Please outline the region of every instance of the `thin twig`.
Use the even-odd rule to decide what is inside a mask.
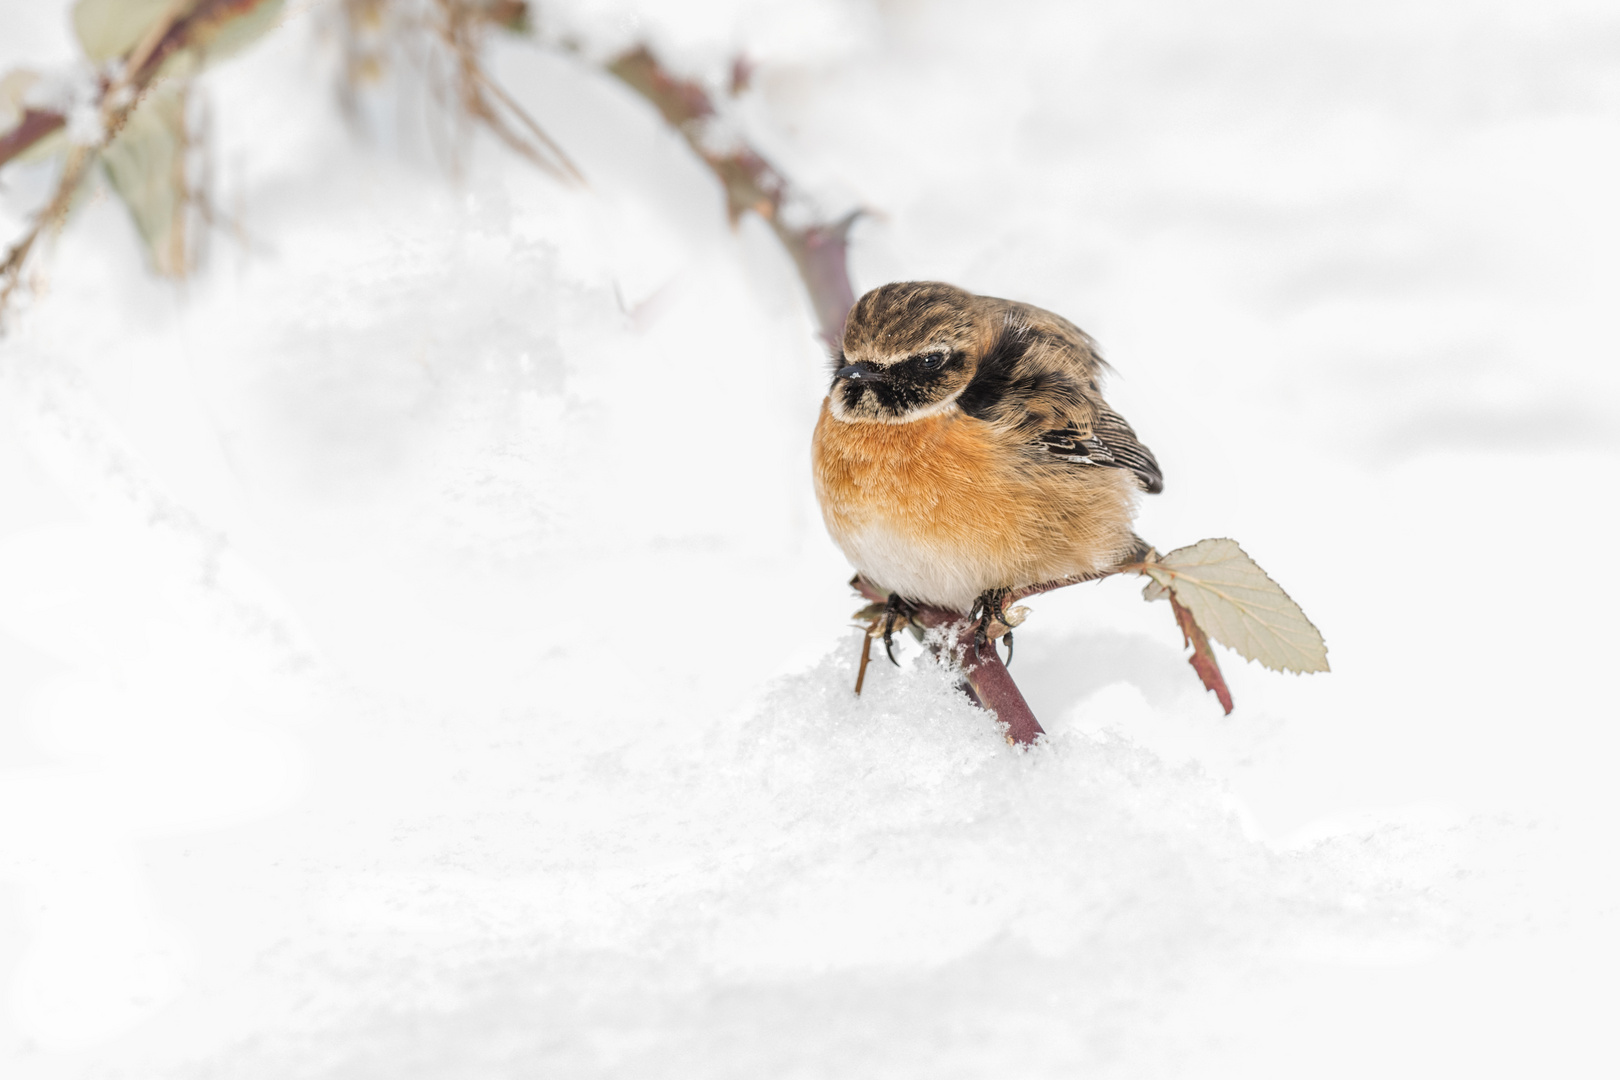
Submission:
[[[869,627],[863,634],[863,643],[854,691],[857,696],[861,694],[864,684],[864,680],[870,661],[872,641],[872,628]]]
[[[0,267],[0,316],[2,316],[13,293],[20,285],[27,260],[43,230],[56,224],[65,216],[73,198],[95,156],[93,152],[83,147],[76,147],[70,153],[64,167],[63,174],[51,199],[19,240],[12,245]]]
[[[584,176],[562,149],[514,99],[479,66],[474,66],[469,72],[480,88],[492,94],[528,129],[530,133],[556,160],[544,165],[577,183],[585,184]],[[516,136],[506,133],[503,123],[490,111],[487,120],[506,141],[535,160],[541,159]]]
[[[443,18],[436,28],[439,36],[454,58],[458,79],[458,96],[465,112],[485,125],[497,138],[544,170],[560,179],[583,184],[583,176],[559,145],[547,134],[526,110],[485,71],[482,60],[483,33],[498,10],[460,0],[435,0]],[[486,93],[515,118],[531,137],[526,138],[512,127],[490,101]]]

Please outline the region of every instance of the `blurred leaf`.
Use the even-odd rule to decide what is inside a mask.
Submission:
[[[205,64],[231,56],[278,24],[284,5],[283,0],[133,0],[78,0],[73,9],[73,22],[77,36],[88,57],[98,63],[125,56],[159,24],[174,16],[198,13],[186,32],[186,48],[163,65],[168,74],[190,74]]]
[[[233,56],[278,25],[284,6],[284,0],[259,0],[252,2],[239,1],[220,6],[220,13],[212,17],[192,34],[190,48],[198,53],[203,63],[213,63]]]
[[[24,99],[28,91],[39,79],[39,75],[35,72],[25,69],[14,69],[0,76],[0,133],[8,131],[21,122],[25,110]]]
[[[513,34],[526,35],[533,32],[533,21],[530,5],[524,0],[483,0],[482,6],[485,19],[495,25]]]
[[[1190,612],[1198,628],[1245,657],[1279,671],[1312,672],[1329,670],[1324,639],[1294,601],[1252,561],[1232,539],[1206,539],[1145,564],[1142,571],[1153,579],[1143,591],[1149,601],[1173,593],[1172,599]]]
[[[75,32],[88,58],[94,62],[101,63],[123,56],[132,49],[166,16],[176,8],[190,9],[192,0],[78,0],[72,10],[72,20]]]
[[[101,154],[103,168],[110,183],[130,213],[155,271],[168,276],[183,277],[187,268],[184,209],[187,201],[185,174],[185,84],[173,80],[152,90],[131,114],[122,130]]]

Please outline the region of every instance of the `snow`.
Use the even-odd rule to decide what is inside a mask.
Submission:
[[[181,289],[147,278],[124,211],[104,196],[85,205],[51,251],[47,281],[0,347],[0,1047],[7,1077],[887,1076],[1580,1076],[1613,1071],[1614,868],[1612,578],[1591,555],[1614,530],[1617,402],[1612,323],[1620,233],[1615,14],[1602,5],[1362,5],[803,2],[555,5],[541,26],[585,38],[590,56],[642,37],[717,86],[737,49],[760,59],[754,91],[725,111],[828,216],[868,208],[852,237],[856,287],[925,276],[1052,306],[1094,333],[1118,369],[1108,392],[1165,465],[1167,493],[1145,501],[1140,531],[1165,550],[1208,536],[1235,536],[1326,632],[1334,673],[1296,679],[1220,654],[1238,707],[1228,719],[1195,681],[1168,613],[1121,580],[1036,598],[1012,668],[1051,738],[1016,751],[911,643],[854,698],[848,567],[823,533],[808,481],[808,440],[826,373],[791,267],[757,219],[730,230],[718,190],[679,137],[584,60],[503,42],[495,66],[590,180],[564,189],[496,146],[475,142],[453,179],[414,98],[370,100],[363,134],[344,125],[311,8],[207,79],[223,208],[241,215],[246,243],[216,233],[204,274]],[[71,64],[62,12],[8,11],[0,66]],[[0,222],[12,236],[49,180],[35,165],[8,171]]]

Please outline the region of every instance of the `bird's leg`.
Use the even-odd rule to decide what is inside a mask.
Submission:
[[[886,652],[892,664],[899,665],[892,652],[893,632],[897,626],[910,620],[916,613],[915,605],[901,597],[896,593],[891,593],[888,598],[883,618],[883,629],[882,634]]]
[[[1011,590],[1004,588],[988,589],[977,598],[970,613],[970,618],[982,615],[975,630],[975,644],[981,648],[986,645],[989,639],[989,630],[992,622],[999,622],[1011,629],[1004,606]]]

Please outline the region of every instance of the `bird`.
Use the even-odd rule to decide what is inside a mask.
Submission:
[[[921,603],[981,618],[975,636],[982,647],[993,620],[1006,620],[1001,603],[1022,586],[1097,576],[1142,559],[1150,549],[1132,528],[1139,497],[1162,491],[1164,478],[1153,454],[1101,394],[1099,382],[1108,368],[1091,336],[1060,315],[1029,304],[975,294],[941,281],[887,283],[866,293],[850,308],[812,440],[814,486],[828,532],[864,580],[889,595],[885,642],[898,616]]]

